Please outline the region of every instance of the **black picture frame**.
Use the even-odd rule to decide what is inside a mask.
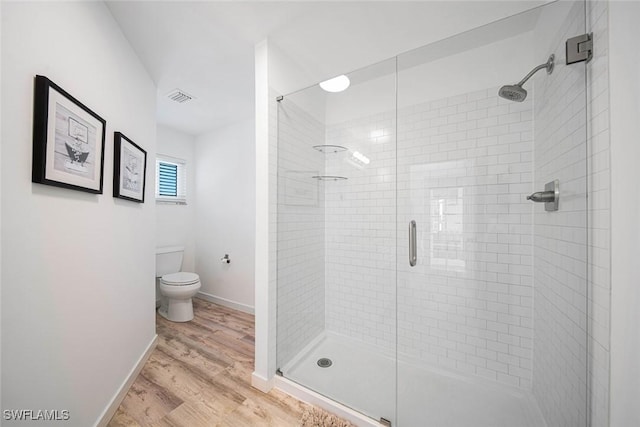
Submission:
[[[147,155],[146,151],[136,144],[130,139],[120,132],[114,132],[114,163],[113,186],[113,197],[115,197],[140,203],[144,203],[144,199],[146,184],[146,163]]]
[[[32,182],[97,194],[103,194],[104,157],[106,121],[66,91],[44,76],[36,75],[34,87],[33,132]]]

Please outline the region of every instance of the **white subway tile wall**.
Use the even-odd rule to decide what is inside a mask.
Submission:
[[[396,304],[396,203],[395,114],[393,111],[326,127],[326,144],[343,146],[348,149],[338,153],[326,155],[326,174],[348,178],[340,181],[325,181],[323,185],[326,196],[326,324],[328,330],[351,337],[357,340],[376,345],[384,351],[395,350]]]
[[[532,102],[515,103],[499,98],[496,87],[399,110],[398,143],[398,169],[399,234],[405,230],[410,220],[416,220],[418,227],[418,261],[416,267],[409,267],[406,239],[398,241],[399,268],[398,279],[399,353],[415,361],[476,375],[528,389],[531,385],[532,332],[532,206],[524,198],[532,191]],[[411,82],[407,82],[399,87],[409,91]]]
[[[293,101],[286,99],[279,103],[278,152],[277,258],[278,298],[277,315],[278,367],[283,368],[286,363],[325,329],[325,217],[324,194],[315,176],[323,175],[325,155],[312,147],[324,144],[324,125],[295,105]]]
[[[497,98],[497,87],[476,92],[404,108],[398,112],[397,183],[396,178],[395,114],[389,113],[331,126],[327,131],[327,143],[351,147],[350,151],[327,161],[327,173],[348,175],[350,180],[325,184],[327,231],[327,329],[388,349],[395,345],[395,308],[396,254],[398,261],[398,353],[413,362],[466,372],[527,388],[531,387],[532,292],[532,208],[524,199],[532,188],[532,128],[531,103],[514,104]],[[412,269],[408,265],[407,226],[411,219],[418,221],[418,265]],[[362,155],[368,162],[356,161]]]
[[[553,48],[558,66],[550,76],[540,72],[534,79],[535,91],[534,127],[535,141],[534,150],[535,190],[542,190],[547,182],[558,179],[560,183],[560,210],[555,212],[545,212],[542,205],[534,206],[534,262],[535,266],[533,392],[549,426],[578,427],[586,424],[587,380],[587,210],[586,198],[587,172],[585,64],[565,65],[565,39],[584,32],[584,15],[576,11],[569,14],[556,36]],[[575,8],[583,8],[584,4],[576,3]]]
[[[589,332],[590,414],[592,427],[605,427],[609,425],[609,390],[610,296],[611,291],[610,256],[610,160],[609,127],[608,22],[608,1],[587,1],[588,31],[593,32],[594,48],[595,54],[587,69],[588,116],[589,120],[588,132],[589,210],[588,216],[589,228]]]

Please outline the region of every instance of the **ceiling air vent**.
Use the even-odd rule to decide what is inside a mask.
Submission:
[[[176,89],[167,94],[167,97],[172,100],[179,103],[184,103],[194,99],[194,97],[179,89]]]

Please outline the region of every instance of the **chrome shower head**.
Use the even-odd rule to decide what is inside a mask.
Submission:
[[[525,100],[527,96],[527,91],[519,85],[505,85],[500,88],[498,94],[499,96],[508,100],[517,102],[521,102]]]
[[[524,83],[538,71],[542,69],[546,69],[548,74],[552,73],[554,69],[554,60],[555,56],[553,54],[549,57],[547,62],[536,67],[523,78],[519,83],[512,85],[505,85],[500,88],[498,94],[501,97],[511,101],[520,102],[525,101],[528,92],[522,87]]]

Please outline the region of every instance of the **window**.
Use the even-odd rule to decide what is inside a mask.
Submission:
[[[155,196],[157,202],[166,202],[171,203],[186,204],[186,161],[162,155],[157,155],[156,162],[156,192]]]

